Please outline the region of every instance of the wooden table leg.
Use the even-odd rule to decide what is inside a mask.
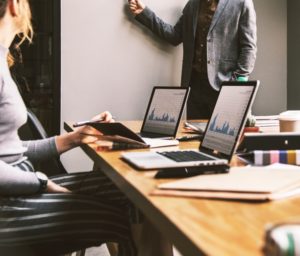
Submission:
[[[154,226],[150,221],[146,219],[146,217],[145,216],[143,223],[144,224],[140,224],[141,226],[140,234],[140,238],[138,241],[138,256],[149,256],[158,255],[169,256],[173,256],[173,252],[172,245],[164,235],[158,230]]]

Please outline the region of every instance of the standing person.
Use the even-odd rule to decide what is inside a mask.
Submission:
[[[10,73],[8,63],[12,63],[9,53],[9,47],[17,34],[21,44],[26,38],[30,41],[32,37],[31,16],[28,0],[0,0],[0,254],[13,256],[36,255],[59,255],[72,252],[80,249],[99,245],[106,242],[115,242],[119,244],[119,255],[126,256],[135,256],[136,252],[131,235],[129,219],[127,212],[128,205],[127,200],[121,192],[112,184],[110,180],[99,172],[68,174],[49,178],[44,174],[35,170],[32,163],[55,157],[64,152],[85,143],[95,142],[96,136],[83,136],[84,133],[99,135],[100,133],[88,126],[81,127],[73,132],[43,140],[22,142],[18,136],[18,128],[26,122],[27,112],[24,104]],[[95,118],[103,117],[108,123],[112,120],[111,113],[105,112]]]
[[[140,0],[128,0],[130,9],[137,20],[148,28],[155,34],[166,41],[175,46],[183,43],[183,60],[181,86],[191,86],[191,91],[187,106],[187,115],[188,119],[205,119],[210,118],[217,99],[219,89],[222,81],[233,80],[247,80],[254,67],[257,49],[256,43],[257,39],[256,30],[256,14],[252,0],[189,0],[184,8],[181,16],[177,23],[173,26],[166,23],[162,20],[149,8]]]

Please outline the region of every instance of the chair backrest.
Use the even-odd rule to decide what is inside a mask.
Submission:
[[[48,137],[48,136],[44,128],[41,123],[33,112],[29,109],[27,109],[28,121],[27,119],[28,124],[30,127],[32,133],[36,140],[37,139],[44,139]]]
[[[33,140],[44,139],[48,137],[47,133],[44,128],[43,126],[35,114],[29,109],[27,109],[27,113],[28,117],[27,122],[24,126],[19,129],[19,135],[22,140]],[[42,163],[35,167],[47,174],[49,176],[50,176],[68,173],[64,167],[59,158],[53,158],[53,159],[46,162]],[[83,250],[77,252],[76,255],[84,256],[85,254],[85,249],[81,249]]]
[[[19,135],[22,140],[35,140],[44,139],[48,137],[47,133],[39,120],[36,116],[31,110],[27,109],[28,119],[27,118],[27,123],[19,129]],[[59,158],[54,158],[50,160],[39,164],[34,167],[44,172],[49,176],[62,174],[67,173],[66,169],[64,167]]]

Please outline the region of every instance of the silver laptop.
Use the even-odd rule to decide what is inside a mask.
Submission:
[[[145,114],[141,130],[139,134],[141,137],[146,138],[174,139],[175,138],[182,115],[189,93],[189,87],[160,87],[158,86],[153,88],[151,96]]]
[[[225,165],[229,163],[235,151],[241,134],[246,122],[247,116],[255,98],[259,85],[259,81],[237,82],[223,82],[220,91],[214,110],[205,130],[202,142],[198,150],[187,150],[165,151],[132,152],[122,153],[122,158],[136,167],[140,169],[154,169],[201,166],[208,165]]]

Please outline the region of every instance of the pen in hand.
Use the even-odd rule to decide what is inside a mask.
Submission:
[[[99,119],[91,121],[93,120],[83,121],[81,121],[73,124],[73,127],[78,127],[91,124],[93,123],[102,122],[105,120],[102,118]]]
[[[105,121],[105,119],[103,118],[99,118],[101,119],[91,120],[81,121],[73,124],[73,127],[78,127],[91,124],[93,123],[97,123],[100,122],[98,123]],[[115,119],[114,115],[112,118]]]

